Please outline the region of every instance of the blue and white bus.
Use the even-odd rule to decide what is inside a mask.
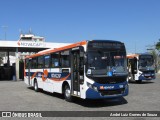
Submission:
[[[53,93],[56,92],[64,95],[66,101],[72,101],[74,95],[75,96],[84,99],[102,99],[119,97],[128,95],[128,84],[127,75],[128,77],[127,64],[126,51],[124,43],[119,41],[105,40],[93,40],[87,41],[88,40],[72,44],[62,47],[54,49],[45,50],[27,57],[25,59],[25,67],[24,80],[27,85],[34,88],[36,92],[40,89]]]
[[[138,54],[131,54],[127,55],[128,67],[129,72],[128,79],[130,81],[137,81],[135,82],[140,83],[145,80],[146,81],[154,80],[156,77],[155,70],[155,66],[154,59],[153,55],[152,55],[148,53],[142,53]]]

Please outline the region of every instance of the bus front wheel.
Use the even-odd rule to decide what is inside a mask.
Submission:
[[[71,102],[72,101],[71,90],[69,86],[70,85],[65,85],[64,90],[64,97],[66,101]]]

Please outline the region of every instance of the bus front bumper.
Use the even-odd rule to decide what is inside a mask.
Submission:
[[[97,89],[96,90],[90,87],[87,89],[86,94],[86,98],[89,99],[99,99],[110,98],[114,98],[118,97],[127,96],[129,92],[129,88],[127,80],[126,82],[117,84],[99,84],[93,85],[97,87]]]
[[[139,80],[153,80],[157,78],[155,77],[157,76],[153,75],[146,76],[143,74],[139,76]]]

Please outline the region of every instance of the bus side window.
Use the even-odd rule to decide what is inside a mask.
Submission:
[[[37,58],[33,58],[32,61],[31,68],[36,69],[37,67]]]
[[[59,67],[60,66],[59,57],[59,53],[54,53],[52,54],[51,55],[51,67]]]
[[[38,68],[43,68],[44,61],[44,57],[43,56],[39,56],[38,59]]]
[[[45,68],[49,68],[50,66],[50,55],[46,55],[44,58],[44,64]]]
[[[69,55],[69,50],[61,52],[61,57],[60,55],[61,59],[61,66],[64,67],[69,67],[70,56]]]

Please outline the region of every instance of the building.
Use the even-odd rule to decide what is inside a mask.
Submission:
[[[15,59],[15,75],[17,80],[19,80],[19,72],[22,71],[20,67],[19,69],[19,62],[22,58],[23,60],[25,56],[38,52],[42,50],[48,49],[51,48],[55,48],[64,46],[69,44],[71,43],[60,43],[46,42],[44,37],[38,36],[33,35],[35,34],[21,34],[19,40],[17,41],[1,40],[0,48],[0,52],[5,54],[1,55],[0,57],[5,57],[3,62],[5,63],[1,64],[0,68],[0,79],[4,79],[3,75],[5,74],[4,71],[5,70],[1,70],[2,69],[7,69],[8,72],[10,70],[8,69],[13,69],[13,65],[12,67],[13,62],[14,64],[13,59]],[[13,53],[15,53],[15,56],[12,55],[12,60],[10,63],[11,54],[10,56],[11,51]],[[12,61],[12,64],[11,63]]]

